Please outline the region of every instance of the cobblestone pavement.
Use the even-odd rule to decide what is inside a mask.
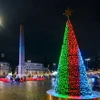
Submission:
[[[45,80],[47,81],[35,81],[25,82],[17,84],[16,83],[10,84],[12,83],[6,83],[0,82],[0,100],[45,100],[46,96],[46,92],[47,90],[52,88],[51,83],[51,81],[49,80]]]

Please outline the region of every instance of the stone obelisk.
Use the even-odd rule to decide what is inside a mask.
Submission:
[[[25,64],[25,55],[24,42],[24,26],[23,21],[20,25],[20,30],[19,43],[19,59],[18,72],[18,76],[21,77],[25,74],[25,68],[24,70]]]

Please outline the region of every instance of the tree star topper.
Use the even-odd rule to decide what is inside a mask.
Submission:
[[[70,17],[72,12],[74,12],[70,9],[68,7],[66,11],[65,9],[65,13],[62,14],[68,17],[69,20],[69,15]]]

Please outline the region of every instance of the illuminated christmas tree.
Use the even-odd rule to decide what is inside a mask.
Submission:
[[[65,12],[65,14],[68,18],[68,21],[67,19],[64,35],[63,42],[61,50],[61,52],[59,60],[58,68],[58,72],[56,80],[55,88],[54,88],[56,93],[59,94],[71,96],[85,96],[90,95],[92,94],[92,90],[89,83],[86,73],[85,65],[84,64],[81,54],[79,47],[77,43],[77,42],[73,28],[73,27],[69,19],[70,14],[71,16],[72,11],[69,9],[68,8]]]

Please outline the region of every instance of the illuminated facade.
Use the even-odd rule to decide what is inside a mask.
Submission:
[[[39,63],[26,62],[25,65],[25,70],[26,74],[31,74],[37,72],[43,72],[44,71],[44,67],[43,64]]]
[[[7,75],[9,73],[10,69],[10,64],[6,62],[0,62],[0,76]]]

